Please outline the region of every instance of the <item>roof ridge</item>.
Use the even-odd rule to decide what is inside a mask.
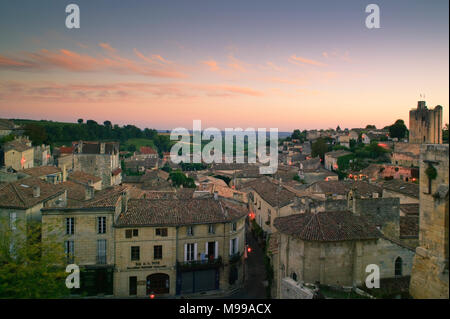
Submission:
[[[16,187],[14,183],[11,183],[11,185],[14,191],[18,197],[23,203],[24,205],[28,205],[27,204],[25,200],[21,195],[17,188]]]

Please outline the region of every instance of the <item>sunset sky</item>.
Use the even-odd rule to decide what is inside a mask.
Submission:
[[[202,119],[203,128],[249,127],[278,128],[281,132],[296,129],[361,127],[370,124],[383,127],[401,118],[408,124],[408,111],[417,105],[420,93],[425,94],[428,107],[442,105],[444,109],[444,123],[448,123],[449,91],[449,4],[448,0],[418,1],[376,1],[381,10],[381,29],[367,29],[365,7],[372,1],[267,1],[263,0],[153,1],[81,1],[2,1],[0,5],[0,118],[21,118],[46,119],[74,122],[79,118],[99,121],[109,120],[116,124],[133,124],[142,128],[171,129],[177,127],[192,128],[193,119]],[[67,29],[65,8],[71,2],[80,6],[81,29]]]

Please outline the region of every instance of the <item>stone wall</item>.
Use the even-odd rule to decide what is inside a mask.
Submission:
[[[442,144],[442,107],[438,105],[433,109],[427,109],[424,101],[419,101],[417,109],[411,110],[409,120],[409,143],[431,143]]]
[[[449,226],[449,200],[448,196],[449,174],[449,145],[423,144],[421,148],[420,175],[421,173],[420,190],[420,207],[419,246],[416,250],[410,286],[410,294],[415,298],[449,298],[449,276],[448,271],[449,249],[448,234]],[[425,172],[429,166],[434,167],[437,173],[436,178],[430,180]],[[431,185],[431,193],[429,188]]]

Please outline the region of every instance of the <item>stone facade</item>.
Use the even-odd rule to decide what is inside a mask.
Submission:
[[[82,141],[77,144],[74,155],[73,162],[73,171],[80,171],[100,177],[102,180],[102,188],[120,184],[121,180],[119,154],[119,148],[118,143],[83,142]]]
[[[442,119],[443,110],[442,106],[438,105],[433,109],[428,109],[426,105],[425,101],[418,101],[418,105],[416,109],[411,110],[409,114],[409,142],[417,144],[426,143],[438,144],[442,144],[442,125],[443,117]]]
[[[416,250],[410,285],[410,294],[415,298],[449,298],[449,275],[448,271],[449,259],[449,199],[448,195],[449,175],[449,145],[423,144],[421,148],[420,172],[421,176],[420,187],[420,213],[419,236],[419,246]],[[426,171],[429,167],[434,167],[437,174],[434,179],[429,177]]]

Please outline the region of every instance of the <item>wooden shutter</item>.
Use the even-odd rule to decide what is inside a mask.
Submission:
[[[184,260],[186,263],[187,259],[187,244],[184,244]]]
[[[206,242],[205,245],[205,254],[208,255],[208,242]]]
[[[217,259],[218,257],[218,241],[215,241],[215,254],[214,258]]]
[[[197,260],[197,243],[195,243],[194,246],[194,260]]]

